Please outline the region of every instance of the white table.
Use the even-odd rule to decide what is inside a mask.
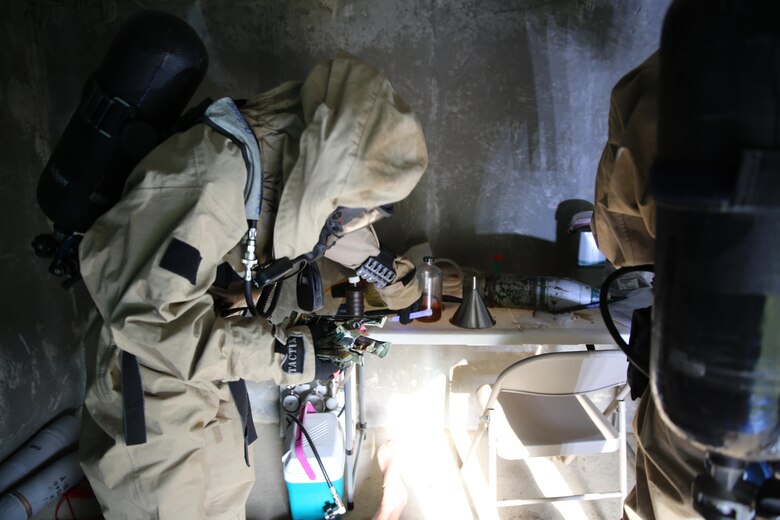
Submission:
[[[400,345],[456,345],[479,346],[516,345],[538,345],[542,344],[557,345],[603,344],[614,345],[614,342],[602,320],[597,308],[555,315],[542,312],[523,309],[493,308],[488,309],[497,323],[489,329],[464,329],[451,324],[450,320],[459,304],[448,303],[443,311],[441,320],[434,323],[413,322],[408,325],[390,322],[380,329],[370,328],[369,335],[374,339]],[[618,324],[618,330],[627,342],[629,332]]]

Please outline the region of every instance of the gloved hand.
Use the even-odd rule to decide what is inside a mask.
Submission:
[[[315,380],[328,380],[333,379],[335,373],[336,373],[341,369],[326,357],[316,356],[315,367]]]
[[[306,353],[308,349],[304,345],[309,342],[304,331],[308,329],[314,349],[314,379],[318,380],[331,379],[334,373],[338,371],[339,367],[326,357],[318,354],[318,343],[327,329],[327,324],[317,324],[313,326],[306,326],[300,325],[287,329],[287,336],[285,342],[277,340],[274,348],[275,352],[282,355],[281,370],[291,375],[303,375],[305,368],[310,361]]]
[[[314,338],[315,352],[318,359],[318,370],[326,371],[342,370],[347,368],[359,360],[363,354],[372,354],[382,358],[388,354],[391,344],[387,342],[376,341],[365,335],[363,328],[357,326],[360,322],[338,324],[332,320],[319,318],[309,324],[311,333]]]
[[[332,331],[336,329],[336,324],[331,320],[321,317],[315,317],[314,319],[306,322],[306,325],[309,329],[314,343],[315,349],[322,346],[324,340]]]
[[[315,351],[315,379],[320,380],[325,380],[332,379],[333,375],[341,369],[330,359],[326,356],[318,354],[318,350],[323,350],[323,339],[327,337],[329,333],[335,329],[335,325],[332,321],[321,318],[318,318],[307,324],[313,339]]]

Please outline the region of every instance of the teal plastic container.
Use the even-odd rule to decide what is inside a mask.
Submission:
[[[334,503],[334,501],[324,476],[311,448],[303,436],[303,454],[314,475],[314,479],[311,479],[296,455],[294,442],[298,426],[292,426],[288,430],[285,442],[287,450],[283,458],[284,476],[288,492],[292,520],[323,520],[326,508]],[[329,412],[306,414],[303,420],[304,426],[311,437],[320,456],[330,479],[339,494],[343,497],[345,461],[344,439],[337,415]]]
[[[334,502],[326,482],[298,483],[291,483],[287,482],[287,488],[289,497],[292,520],[323,520],[325,508]],[[343,497],[343,477],[336,481],[332,481],[338,493]]]

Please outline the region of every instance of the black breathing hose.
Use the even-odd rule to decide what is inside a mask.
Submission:
[[[261,317],[255,305],[252,290],[252,280],[244,280],[244,294],[248,311],[255,317]]]
[[[611,316],[608,305],[609,291],[612,283],[619,277],[628,273],[641,271],[650,272],[654,272],[654,266],[650,264],[644,265],[625,267],[618,269],[609,275],[604,281],[600,288],[599,301],[599,307],[602,318],[610,334],[617,345],[624,353],[632,365],[644,375],[649,378],[649,374],[647,368],[642,365],[635,357],[617,329]]]
[[[244,285],[244,294],[248,311],[255,317],[268,319],[278,303],[282,290],[283,280],[273,283],[262,288],[261,293],[256,304],[254,300],[252,291],[253,285],[252,280],[245,280]]]
[[[336,491],[329,477],[319,454],[309,434],[303,425],[303,423],[294,415],[288,413],[288,418],[292,419],[297,425],[300,430],[306,438],[322,472],[328,486],[332,491]]]

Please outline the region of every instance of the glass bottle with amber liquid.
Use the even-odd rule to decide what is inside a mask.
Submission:
[[[420,317],[415,320],[427,323],[440,321],[442,312],[442,273],[440,269],[434,265],[434,257],[430,256],[423,257],[424,264],[418,274],[421,288],[422,288],[422,297],[420,310],[431,309],[432,313],[430,316]]]

